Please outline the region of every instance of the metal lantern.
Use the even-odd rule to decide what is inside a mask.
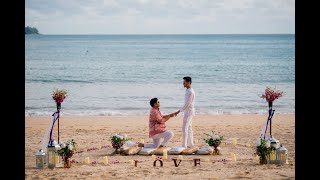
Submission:
[[[276,157],[277,157],[277,151],[276,150],[272,150],[272,151],[267,157],[268,164],[278,164],[278,161]]]
[[[280,142],[276,139],[271,136],[270,136],[268,140],[266,140],[270,142],[270,147],[272,147],[276,149],[278,149],[280,146]]]
[[[41,148],[38,153],[37,151],[36,155],[35,153],[36,159],[36,168],[41,169],[45,168],[47,166],[46,159],[46,154]]]
[[[276,157],[278,161],[279,164],[288,164],[288,152],[286,148],[281,144],[280,148],[277,149],[277,157]]]
[[[57,149],[58,151],[60,148],[60,146],[54,139],[52,143],[48,145],[47,149],[48,163],[48,168],[62,167],[62,160],[61,155],[60,157],[57,153]]]

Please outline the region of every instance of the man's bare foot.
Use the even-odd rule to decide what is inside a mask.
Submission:
[[[144,144],[139,142],[138,145],[138,147],[144,147]]]

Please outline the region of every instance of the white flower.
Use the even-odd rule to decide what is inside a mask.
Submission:
[[[212,136],[213,140],[217,140],[221,138],[217,135],[214,135]]]
[[[260,146],[261,145],[260,138],[256,140],[256,146]]]
[[[61,148],[65,148],[66,146],[66,144],[65,143],[61,143],[60,146]]]
[[[74,149],[73,148],[73,147],[70,143],[68,146],[69,151],[70,150]]]
[[[124,133],[123,138],[127,138],[127,134],[125,134]]]
[[[266,143],[266,147],[269,148],[270,148],[270,141],[267,141]]]

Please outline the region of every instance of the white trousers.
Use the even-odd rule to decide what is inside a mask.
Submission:
[[[153,141],[153,143],[151,144],[144,144],[144,147],[149,148],[158,148],[160,145],[160,140],[163,138],[164,139],[161,144],[161,145],[166,146],[171,139],[173,138],[174,134],[172,131],[167,130],[163,132],[155,135],[152,137]]]
[[[184,114],[183,118],[182,135],[183,135],[182,140],[182,147],[183,147],[187,148],[188,146],[190,147],[194,146],[193,139],[192,121],[193,115],[189,114],[188,114]]]

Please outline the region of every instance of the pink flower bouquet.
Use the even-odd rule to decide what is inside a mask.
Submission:
[[[271,87],[266,87],[265,91],[266,92],[259,97],[264,98],[265,98],[267,102],[273,103],[272,102],[275,100],[283,96],[283,92],[275,89],[269,88]]]
[[[53,90],[52,97],[56,102],[57,104],[61,104],[63,102],[67,95],[67,91],[62,89],[63,90],[56,89],[54,92]]]

